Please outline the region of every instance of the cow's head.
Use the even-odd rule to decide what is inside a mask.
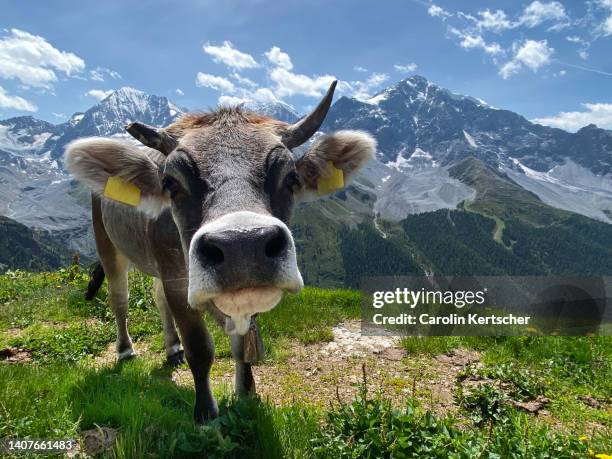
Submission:
[[[297,291],[304,285],[296,261],[295,244],[287,225],[295,202],[309,194],[317,193],[317,181],[331,173],[330,164],[343,172],[345,179],[351,177],[373,156],[376,141],[364,132],[342,131],[320,137],[301,158],[295,160],[290,150],[307,141],[321,126],[333,99],[334,83],[316,109],[309,115],[292,125],[234,108],[223,108],[211,113],[185,115],[165,129],[157,129],[135,122],[127,127],[129,133],[152,150],[139,149],[126,142],[109,139],[85,139],[74,142],[67,149],[66,164],[74,174],[98,192],[102,191],[109,176],[119,176],[141,189],[142,198],[139,207],[153,216],[169,206],[179,231],[188,269],[188,301],[193,308],[202,308],[210,299],[225,313],[233,318],[238,332],[245,333],[252,313],[268,311],[279,302],[283,291]]]

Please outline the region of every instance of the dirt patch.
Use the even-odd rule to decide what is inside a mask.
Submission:
[[[98,355],[94,357],[93,362],[93,367],[98,368],[115,365],[116,361],[116,346],[115,342],[112,342],[107,345],[107,348],[99,353]]]
[[[546,406],[551,401],[548,398],[540,395],[536,399],[524,402],[512,400],[508,400],[510,404],[517,408],[525,411],[529,413],[536,414]]]
[[[8,337],[13,338],[19,338],[23,336],[24,332],[25,331],[21,328],[8,328],[5,332]]]
[[[397,406],[403,405],[409,396],[416,396],[425,407],[439,414],[457,410],[452,395],[457,376],[467,365],[478,361],[480,355],[474,351],[455,350],[447,355],[436,357],[407,355],[396,337],[384,336],[371,337],[361,336],[359,322],[352,321],[334,327],[334,341],[305,346],[295,342],[291,343],[286,353],[290,356],[280,362],[268,361],[253,367],[258,395],[278,406],[298,402],[308,405],[327,408],[332,404],[352,401],[363,386],[364,377],[362,368],[365,364],[365,376],[368,392],[372,394],[380,392]],[[234,367],[232,359],[218,359],[214,364],[211,378],[214,386],[230,391],[233,387]],[[174,371],[172,378],[178,385],[193,386],[193,381],[189,369],[181,368]]]
[[[333,356],[339,354],[349,354],[353,356],[366,356],[372,354],[381,354],[388,350],[398,348],[399,338],[392,336],[361,336],[361,325],[359,321],[350,321],[334,327],[333,332],[334,339],[320,348],[319,352],[325,356]]]
[[[7,363],[22,363],[31,361],[31,351],[26,349],[20,348],[8,347],[0,350],[0,361]]]
[[[610,409],[611,402],[607,399],[599,399],[591,396],[585,395],[578,398],[585,404],[592,408],[602,410],[606,410]]]
[[[99,368],[117,365],[117,360],[116,343],[113,341],[108,344],[106,348],[93,358],[93,368]],[[136,359],[140,355],[156,355],[155,351],[151,350],[151,343],[141,340],[133,344]],[[161,356],[166,354],[160,353],[156,353]]]
[[[115,429],[107,427],[97,427],[97,428],[81,432],[82,440],[80,444],[83,451],[91,456],[95,456],[111,450],[114,446],[119,432]]]

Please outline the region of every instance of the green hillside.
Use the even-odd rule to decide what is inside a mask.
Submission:
[[[612,225],[548,206],[534,194],[525,190],[510,179],[473,158],[468,158],[449,169],[450,174],[476,190],[476,197],[471,201],[461,203],[457,209],[446,209],[409,216],[399,223],[378,221],[378,229],[374,223],[371,197],[363,203],[370,205],[356,208],[354,196],[357,190],[351,188],[345,193],[354,199],[343,199],[340,194],[298,208],[293,228],[299,253],[300,266],[307,284],[328,287],[358,287],[361,277],[389,275],[419,275],[426,272],[444,275],[608,275],[612,273]]]
[[[534,194],[521,187],[504,174],[486,165],[482,162],[472,157],[468,157],[448,170],[450,175],[476,190],[476,197],[469,205],[469,210],[481,213],[485,215],[497,217],[505,221],[514,219],[534,225],[549,225],[559,220],[565,219],[572,213],[554,208],[545,204]]]
[[[69,260],[68,250],[55,243],[47,234],[35,231],[5,216],[0,216],[0,272],[10,269],[21,269],[31,271],[41,271],[55,269],[64,264]]]

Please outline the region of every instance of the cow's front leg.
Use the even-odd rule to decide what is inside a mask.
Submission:
[[[179,330],[184,349],[185,355],[194,379],[196,395],[194,417],[196,424],[203,424],[206,420],[216,417],[218,413],[217,403],[212,394],[209,377],[212,364],[214,360],[214,344],[200,313],[188,306],[186,290],[172,286],[177,282],[165,281],[163,283],[165,296]]]

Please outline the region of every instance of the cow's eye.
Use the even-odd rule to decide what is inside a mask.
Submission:
[[[300,180],[299,176],[296,171],[292,171],[286,176],[285,181],[285,185],[290,191],[295,192],[299,188],[300,184]]]
[[[172,198],[175,198],[182,190],[180,183],[177,180],[170,176],[165,176],[162,181],[162,188],[165,192],[169,193]]]

